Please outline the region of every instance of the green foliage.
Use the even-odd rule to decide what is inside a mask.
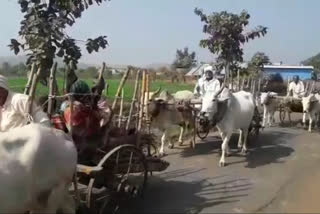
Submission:
[[[196,61],[195,56],[196,58],[196,54],[195,52],[189,53],[189,51],[188,47],[186,47],[182,50],[179,50],[179,48],[176,52],[176,58],[172,64],[174,68],[180,68],[189,69],[194,66],[196,65]]]
[[[205,15],[201,9],[196,8],[194,12],[201,18],[201,22],[204,22],[203,31],[209,37],[200,41],[200,46],[204,48],[208,48],[211,53],[218,55],[217,61],[222,64],[231,63],[243,62],[243,50],[242,45],[250,40],[263,36],[267,33],[267,27],[259,26],[254,29],[244,33],[246,27],[249,23],[250,16],[247,11],[243,11],[239,14],[228,13],[227,11],[215,12],[210,15]]]
[[[314,67],[317,72],[319,72],[320,70],[320,53],[318,53],[318,54],[307,59],[301,62],[303,65],[312,66]]]
[[[6,76],[22,76],[27,74],[28,69],[26,65],[22,63],[15,65],[11,66],[8,62],[4,62],[1,67],[0,69],[0,73]]]
[[[19,41],[15,39],[11,39],[10,49],[14,51],[15,54],[19,54],[20,50],[27,51],[29,57],[27,61],[28,65],[35,62],[38,67],[41,65],[42,73],[41,77],[44,78],[48,77],[50,69],[53,63],[55,56],[63,57],[65,63],[69,64],[71,62],[75,68],[81,56],[81,52],[80,47],[75,43],[78,41],[66,34],[65,30],[67,26],[72,26],[85,10],[94,3],[99,4],[106,0],[48,0],[44,1],[38,0],[18,0],[24,17],[21,22],[19,34],[24,40]],[[94,39],[88,39],[86,42],[86,48],[89,53],[100,50],[98,48],[106,48],[107,42],[104,35]]]
[[[256,77],[257,75],[258,77],[259,73],[262,69],[264,64],[270,64],[270,60],[268,56],[264,53],[262,52],[258,52],[256,53],[255,53],[251,59],[251,60],[248,65],[248,69],[249,69],[251,75]]]

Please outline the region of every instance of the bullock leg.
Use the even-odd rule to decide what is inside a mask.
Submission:
[[[267,110],[265,105],[264,107],[263,120],[262,124],[262,128],[266,127],[265,126],[267,115]]]
[[[315,116],[311,113],[309,113],[309,127],[308,131],[311,132],[312,132],[312,128],[313,118]]]
[[[159,155],[162,156],[164,155],[164,143],[165,145],[167,131],[165,130],[161,138],[161,146],[159,151]]]
[[[303,113],[302,124],[303,122],[303,127],[306,128],[306,113]]]
[[[219,162],[219,166],[222,167],[224,167],[226,163],[225,160],[226,153],[228,150],[228,144],[231,136],[231,132],[230,132],[226,134],[223,140],[222,147],[221,145],[222,153],[221,158]]]
[[[241,149],[242,147],[243,141],[242,143],[243,135],[243,131],[241,130],[239,130],[239,134],[238,145],[238,149]]]
[[[243,141],[243,145],[241,153],[244,154],[248,153],[247,152],[247,144],[248,130],[243,130],[243,137],[244,137]]]
[[[272,115],[269,111],[267,114],[267,120],[268,118],[267,124],[268,122],[268,127],[271,127],[271,117]]]
[[[180,127],[180,131],[179,140],[178,141],[180,146],[184,145],[183,144],[183,138],[184,130],[184,126],[182,126]]]

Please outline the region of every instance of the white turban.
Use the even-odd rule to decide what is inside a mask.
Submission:
[[[5,89],[8,90],[9,90],[8,80],[5,76],[1,75],[0,76],[0,87]]]
[[[212,66],[208,66],[204,68],[204,72],[210,71],[214,74],[216,74],[216,72],[213,68]]]

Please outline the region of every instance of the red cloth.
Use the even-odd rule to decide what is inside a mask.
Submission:
[[[72,118],[71,117],[71,109],[69,105],[64,112],[64,118],[69,129],[71,127],[69,126],[76,127],[77,129],[77,133],[74,133],[81,136],[90,136],[99,132],[100,128],[100,116],[98,111],[86,106],[79,102],[75,101],[74,101],[73,105]]]

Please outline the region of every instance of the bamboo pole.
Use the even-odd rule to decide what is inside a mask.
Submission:
[[[28,81],[25,88],[24,93],[24,94],[28,95],[29,94],[29,90],[32,84],[34,76],[36,69],[36,65],[37,64],[33,63],[31,69],[30,75],[28,79]]]
[[[261,90],[261,78],[259,76],[258,85],[258,94],[260,94]]]
[[[244,89],[245,79],[245,75],[242,79],[241,88],[242,91]]]
[[[145,95],[146,83],[146,74],[145,70],[143,71],[142,80],[141,92],[140,101],[140,107],[139,118],[138,127],[138,131],[140,131],[142,127],[143,118],[144,108]]]
[[[121,92],[121,96],[120,107],[119,114],[118,127],[121,128],[122,119],[123,115],[123,108],[124,94],[124,89],[122,88]]]
[[[237,85],[238,83],[237,90],[240,91],[241,90],[240,83],[240,69],[238,69],[237,72]]]
[[[149,98],[150,86],[150,78],[149,74],[150,75],[148,71],[146,71],[146,90],[145,88],[146,92],[146,98],[147,102],[149,102]],[[149,118],[150,120],[149,115],[149,109],[148,107],[149,103],[147,103],[146,114],[146,121],[148,121],[147,125],[148,131],[149,134],[150,132],[150,127]]]
[[[256,97],[256,80],[253,80],[252,89],[252,93],[255,99]]]
[[[51,67],[49,82],[49,93],[48,106],[47,113],[49,118],[51,118],[53,109],[53,105],[54,101],[52,96],[55,94],[55,82],[56,76],[57,62],[55,62],[52,68]]]
[[[129,67],[128,69],[124,75],[121,80],[118,88],[116,93],[114,101],[112,105],[112,111],[114,111],[115,107],[116,107],[119,96],[124,85],[129,75],[129,73],[131,69]]]
[[[105,70],[106,64],[104,61],[102,64],[102,66],[99,71],[98,81],[99,80],[103,78],[103,74]]]
[[[130,124],[132,117],[134,106],[137,102],[137,94],[139,86],[140,74],[140,70],[138,70],[136,74],[135,84],[134,89],[134,91],[131,103],[130,108],[129,114],[126,126],[126,130],[129,130]]]
[[[36,74],[34,76],[32,82],[28,99],[28,107],[27,112],[30,116],[31,115],[33,102],[34,100],[36,89],[37,84],[41,71],[41,66],[39,66],[39,67]]]

